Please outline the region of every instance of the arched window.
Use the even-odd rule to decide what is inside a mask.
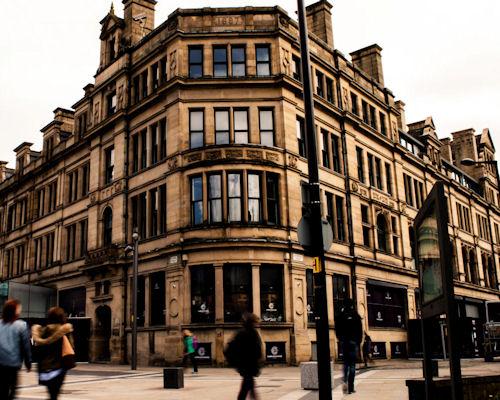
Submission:
[[[387,223],[385,217],[381,214],[379,214],[377,218],[377,235],[378,249],[383,251],[387,251],[387,239],[388,235],[387,228]]]
[[[103,227],[104,225],[103,234],[103,242],[104,246],[108,246],[111,245],[112,241],[112,211],[110,207],[108,207],[104,210],[103,217]]]

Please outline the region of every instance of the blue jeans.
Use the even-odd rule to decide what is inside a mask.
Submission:
[[[354,383],[356,363],[358,356],[359,350],[359,346],[356,342],[352,341],[346,341],[342,343],[344,363],[343,368],[344,376],[343,381],[348,383],[348,392],[354,392]]]

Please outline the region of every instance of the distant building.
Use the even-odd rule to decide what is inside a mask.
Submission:
[[[17,146],[15,171],[0,163],[1,276],[4,282],[28,283],[57,289],[59,304],[73,316],[90,318],[90,359],[125,363],[130,355],[131,256],[123,251],[131,241],[133,226],[139,230],[138,331],[139,364],[172,363],[182,358],[181,329],[192,329],[205,351],[202,359],[220,366],[223,362],[223,348],[238,327],[242,311],[251,310],[262,318],[260,332],[266,345],[267,361],[294,363],[311,359],[314,349],[312,262],[298,243],[297,227],[306,202],[307,162],[297,23],[279,7],[177,9],[157,28],[154,23],[155,0],[124,0],[124,19],[115,15],[113,8],[101,22],[101,56],[94,83],[84,87],[85,95],[68,110],[57,107],[53,121],[43,128],[43,151],[33,151],[29,142]],[[494,160],[495,151],[488,129],[477,135],[472,129],[451,133],[452,139],[438,139],[432,118],[406,125],[403,105],[384,85],[380,47],[376,44],[351,53],[351,61],[333,47],[331,6],[323,0],[307,7],[309,26],[323,214],[332,226],[334,241],[326,256],[327,286],[332,355],[338,357],[333,318],[347,297],[354,297],[366,331],[371,335],[379,357],[402,357],[418,352],[418,329],[409,329],[419,316],[417,272],[413,260],[413,218],[436,180],[445,180],[449,214],[449,231],[454,253],[453,267],[462,328],[462,355],[480,356],[484,300],[499,299],[500,209],[495,166],[461,166],[464,157],[479,161]]]

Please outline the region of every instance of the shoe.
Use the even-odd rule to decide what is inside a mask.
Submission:
[[[357,392],[354,390],[350,391],[347,393],[350,394]]]
[[[346,394],[348,390],[347,389],[347,384],[345,381],[343,384],[342,390],[344,394]]]
[[[192,371],[192,374],[198,374],[198,371]]]

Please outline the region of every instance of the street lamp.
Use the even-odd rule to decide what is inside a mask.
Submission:
[[[132,300],[132,314],[131,318],[132,326],[132,332],[131,355],[131,369],[136,371],[137,367],[137,298],[138,282],[137,284],[138,276],[138,241],[139,237],[136,226],[134,227],[132,236],[133,244],[133,277]]]

